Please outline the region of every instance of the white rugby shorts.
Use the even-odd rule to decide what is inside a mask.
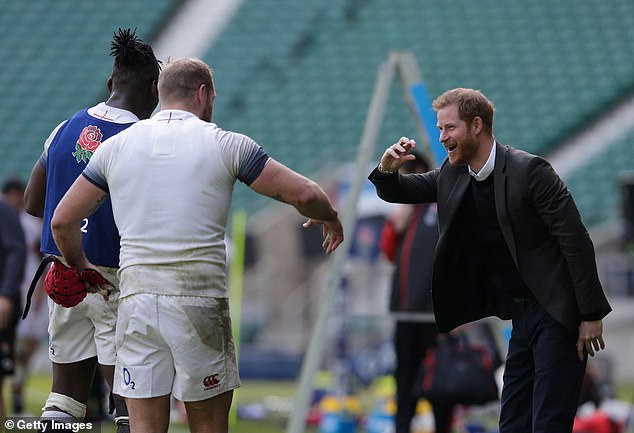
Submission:
[[[113,290],[107,302],[101,294],[88,293],[82,302],[74,307],[68,308],[58,305],[48,298],[49,314],[48,332],[49,336],[49,359],[53,362],[62,364],[75,362],[96,356],[101,365],[115,365],[115,329],[119,296],[119,290]],[[118,289],[119,281],[116,268],[99,267],[100,273]]]
[[[191,296],[174,296],[142,293],[127,296],[120,301],[116,334],[117,358],[114,380],[114,393],[129,398],[149,398],[172,394],[178,399],[186,402],[204,400],[239,387],[240,383],[233,340],[228,299]]]

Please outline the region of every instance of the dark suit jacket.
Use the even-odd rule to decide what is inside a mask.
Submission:
[[[0,198],[0,296],[4,296],[10,298],[13,302],[16,318],[21,308],[20,290],[26,257],[26,249],[23,231],[18,214],[7,202]]]
[[[598,277],[593,246],[571,195],[566,186],[547,161],[540,157],[497,143],[493,176],[497,217],[507,245],[520,276],[533,295],[547,312],[566,327],[570,334],[576,339],[580,320],[600,320],[611,311]],[[510,296],[505,293],[492,293],[492,289],[472,283],[463,269],[469,258],[462,246],[469,241],[468,234],[455,221],[457,211],[471,180],[467,166],[452,166],[446,159],[440,168],[423,174],[401,175],[382,175],[375,169],[369,177],[376,187],[379,197],[389,202],[407,203],[438,202],[439,239],[434,257],[432,292],[437,325],[441,332],[446,332],[464,323],[493,315],[505,319],[510,318]]]

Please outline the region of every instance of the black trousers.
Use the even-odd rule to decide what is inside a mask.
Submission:
[[[410,424],[415,414],[417,400],[412,393],[412,388],[420,365],[428,349],[437,345],[438,332],[435,323],[425,323],[396,321],[394,340],[396,357],[396,367],[395,372],[397,412],[395,418],[395,433],[410,433]],[[437,433],[449,433],[452,419],[454,405],[450,404],[432,405]]]
[[[535,300],[525,302],[516,302],[513,307],[512,317],[513,327],[505,366],[504,383],[501,400],[500,433],[571,433],[577,408],[587,360],[581,361],[577,357],[576,341],[561,324],[551,317]]]

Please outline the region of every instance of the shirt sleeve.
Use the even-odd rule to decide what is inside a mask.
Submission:
[[[264,149],[248,136],[230,131],[224,131],[220,140],[220,144],[223,151],[223,155],[228,159],[227,163],[236,178],[247,185],[249,185],[256,180],[270,159]]]
[[[396,256],[396,252],[399,240],[400,240],[400,235],[395,229],[392,221],[388,220],[384,223],[381,233],[380,238],[380,248],[385,257],[392,263],[394,263]]]
[[[108,169],[114,145],[114,137],[111,137],[103,142],[95,151],[83,171],[82,176],[87,180],[107,193],[109,193],[107,178]]]
[[[596,263],[594,246],[592,242],[571,194],[566,185],[546,160],[540,157],[533,157],[526,167],[529,191],[533,204],[541,219],[548,228],[549,233],[554,237],[565,260],[571,277],[577,301],[577,306],[582,320],[598,320],[605,316],[611,309],[599,278]]]

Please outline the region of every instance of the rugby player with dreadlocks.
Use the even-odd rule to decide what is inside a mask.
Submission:
[[[56,127],[45,142],[43,152],[33,168],[25,193],[25,207],[28,212],[44,219],[41,249],[43,254],[61,256],[52,236],[50,225],[55,208],[67,190],[81,173],[101,142],[127,128],[139,120],[148,118],[158,104],[157,83],[160,67],[151,47],[136,36],[136,32],[129,29],[117,29],[111,43],[111,54],[114,58],[112,73],[106,82],[111,95],[106,101],[80,111]],[[115,362],[115,327],[119,293],[116,272],[119,265],[119,234],[113,219],[111,205],[109,200],[82,222],[83,244],[90,260],[115,287],[108,297],[91,292],[75,307],[67,308],[49,300],[49,357],[52,363],[53,379],[51,392],[43,409],[42,419],[63,422],[77,422],[84,418],[94,372],[98,364],[111,389]],[[124,400],[114,395],[115,417],[118,433],[129,432],[129,425]]]

